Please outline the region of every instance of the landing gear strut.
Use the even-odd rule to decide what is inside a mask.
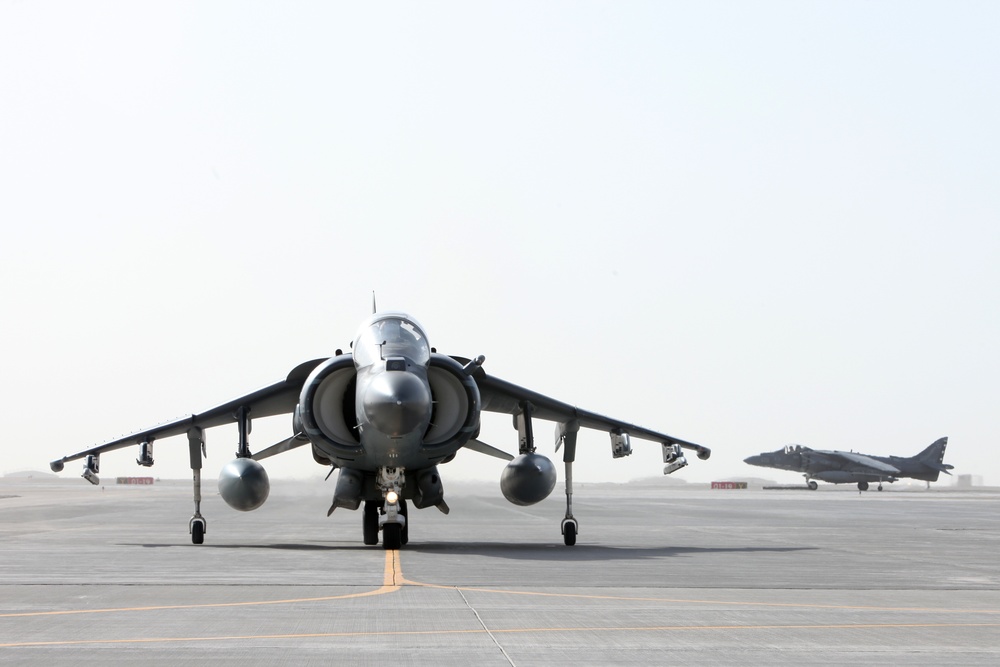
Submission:
[[[563,457],[565,465],[566,509],[565,517],[560,524],[565,546],[575,546],[578,532],[578,523],[572,513],[572,465],[575,459],[576,442],[579,425],[575,420],[564,424],[560,424],[558,432],[561,441],[565,446]]]
[[[376,519],[382,532],[383,549],[390,550],[398,549],[408,542],[408,534],[406,530],[407,516],[407,510],[405,502],[402,498],[402,488],[405,480],[404,469],[393,467],[383,467],[378,470],[376,482],[383,494],[384,502],[381,515]]]
[[[205,442],[202,429],[198,427],[192,427],[188,432],[190,463],[193,475],[193,496],[195,509],[194,514],[189,523],[189,531],[191,535],[193,544],[203,544],[204,536],[207,531],[207,522],[200,512],[201,496],[201,478],[202,458],[205,454]]]

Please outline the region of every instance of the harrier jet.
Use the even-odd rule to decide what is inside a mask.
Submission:
[[[431,347],[423,327],[406,313],[375,313],[361,326],[348,354],[338,349],[333,357],[305,362],[294,368],[285,379],[212,408],[53,461],[50,468],[59,473],[69,461],[84,459],[83,478],[98,485],[101,454],[128,447],[137,447],[139,466],[153,466],[153,441],[186,435],[193,478],[194,513],[188,524],[193,544],[203,544],[208,522],[201,512],[201,473],[206,429],[236,422],[238,430],[237,457],[221,469],[218,491],[228,505],[245,512],[262,506],[271,488],[261,460],[301,446],[309,446],[316,464],[339,470],[329,514],[337,509],[362,510],[363,543],[373,545],[381,541],[385,549],[397,549],[408,542],[408,503],[419,509],[434,507],[448,514],[439,466],[452,460],[462,447],[509,461],[500,477],[501,492],[511,504],[531,505],[549,496],[556,483],[556,468],[550,459],[535,451],[534,420],[555,421],[556,452],[561,447],[565,471],[566,511],[560,527],[566,546],[575,544],[579,525],[572,511],[572,472],[579,428],[602,430],[610,434],[612,457],[631,455],[630,437],[661,443],[665,475],[688,465],[683,450],[693,450],[701,460],[710,458],[709,448],[612,418],[586,411],[487,374],[483,368],[484,355],[471,359],[441,354]],[[511,414],[519,437],[516,457],[479,440],[481,411]],[[254,453],[248,443],[252,419],[290,413],[291,437]]]
[[[950,475],[951,465],[942,463],[949,438],[942,437],[913,457],[890,456],[886,457],[864,455],[854,452],[815,450],[799,445],[790,445],[781,450],[764,453],[746,458],[744,462],[753,465],[802,472],[810,489],[817,489],[816,479],[835,484],[856,482],[860,491],[869,489],[869,482],[877,482],[879,491],[883,490],[882,482],[893,482],[900,478],[913,478],[930,482],[937,481],[940,472]]]

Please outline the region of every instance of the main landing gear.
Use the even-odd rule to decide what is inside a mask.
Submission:
[[[857,484],[859,491],[867,491],[869,488],[869,483],[866,481],[862,481]],[[880,480],[877,487],[877,491],[883,491],[883,486]]]

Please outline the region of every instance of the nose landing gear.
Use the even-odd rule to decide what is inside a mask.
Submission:
[[[375,520],[377,524],[376,530],[382,530],[383,549],[390,550],[399,549],[408,542],[407,517],[408,510],[401,493],[405,478],[403,468],[387,467],[381,467],[377,474],[377,484],[383,494],[384,504],[381,509],[381,515],[375,514]],[[369,506],[374,504],[374,501],[366,501],[365,508],[365,543],[369,544],[370,534],[370,527]]]

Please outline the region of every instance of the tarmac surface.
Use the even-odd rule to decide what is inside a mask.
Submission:
[[[207,482],[203,510],[209,524],[204,545],[192,546],[187,526],[193,507],[189,481],[165,481],[146,487],[96,486],[66,474],[67,479],[0,479],[0,662],[13,665],[94,664],[182,665],[209,662],[220,665],[564,665],[658,664],[840,665],[858,663],[905,665],[1000,665],[1000,491],[889,487],[882,493],[824,486],[818,491],[710,490],[702,485],[579,485],[573,501],[581,532],[576,547],[564,547],[559,531],[565,500],[561,486],[542,504],[526,508],[509,505],[494,484],[445,486],[452,514],[410,509],[410,543],[399,552],[361,545],[361,513],[341,510],[326,518],[334,482],[274,481],[268,503],[249,514],[229,510]]]

